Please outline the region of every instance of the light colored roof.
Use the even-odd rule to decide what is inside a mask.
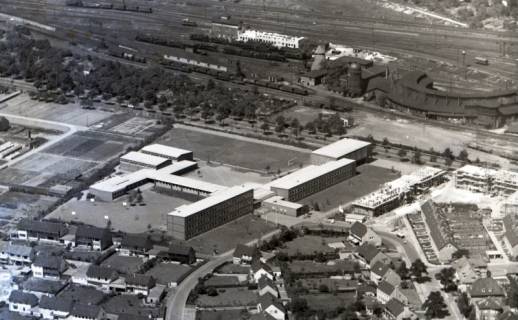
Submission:
[[[169,157],[176,159],[186,154],[190,154],[192,151],[164,145],[160,144],[153,144],[145,146],[140,150],[145,153],[147,152],[160,155],[162,156]]]
[[[340,159],[342,160],[328,162],[319,166],[311,165],[296,171],[281,178],[275,180],[265,185],[265,187],[271,188],[290,189],[309,181],[313,180],[325,174],[355,162],[354,160],[348,159]]]
[[[173,211],[168,214],[170,215],[180,217],[186,217],[197,213],[205,209],[212,207],[225,201],[245,193],[254,189],[244,186],[235,186],[226,189],[220,190],[214,193],[208,197],[199,201],[187,205],[183,205],[177,208]]]
[[[146,154],[141,152],[131,151],[120,158],[121,161],[128,161],[145,164],[146,165],[154,166],[158,166],[169,160],[168,159],[152,155]]]
[[[338,158],[343,157],[353,152],[369,146],[371,143],[364,141],[349,138],[345,138],[328,145],[314,151],[313,150],[313,154],[315,154],[334,158]]]
[[[116,176],[99,182],[89,187],[92,189],[111,193],[125,189],[128,186],[147,179],[154,181],[174,184],[189,187],[208,192],[214,192],[223,188],[221,186],[189,178],[174,175],[175,173],[180,172],[197,164],[194,162],[185,160],[173,163],[173,164],[158,170],[148,169],[144,169],[121,176]]]
[[[304,206],[304,205],[297,203],[283,200],[283,197],[278,196],[274,196],[263,201],[264,203],[277,204],[287,208],[296,209],[298,209]]]
[[[471,165],[465,165],[457,170],[456,174],[463,173],[475,176],[480,176],[484,177],[491,176],[496,174],[496,171],[492,169],[485,168]]]

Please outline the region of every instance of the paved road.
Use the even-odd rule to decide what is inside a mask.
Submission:
[[[225,262],[232,260],[233,249],[214,258],[196,270],[183,280],[177,288],[174,293],[169,296],[167,302],[166,301],[167,307],[166,320],[186,320],[185,313],[185,305],[190,292],[194,289],[198,281],[198,279],[213,271],[216,267]],[[280,230],[275,230],[261,237],[261,241],[267,239],[278,233]],[[253,240],[246,244],[249,245],[257,244],[257,240]]]

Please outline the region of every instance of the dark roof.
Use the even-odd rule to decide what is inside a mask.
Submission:
[[[391,84],[389,80],[385,79],[386,78],[376,77],[378,78],[373,78],[369,80],[367,85],[366,92],[370,92],[374,90],[378,90],[382,91],[386,93],[389,93],[391,88]]]
[[[45,309],[58,311],[65,312],[70,312],[71,308],[72,308],[73,302],[72,300],[65,297],[49,297],[45,295],[43,295],[40,300],[39,307]]]
[[[389,313],[396,317],[403,313],[405,309],[405,307],[403,303],[397,299],[393,298],[386,303],[385,307]]]
[[[44,293],[53,295],[57,294],[66,287],[67,283],[64,281],[58,281],[39,278],[35,277],[28,278],[28,280],[21,284],[21,288],[25,291],[29,291],[33,292]]]
[[[252,262],[251,267],[252,272],[255,273],[261,269],[261,268],[271,274],[272,272],[271,268],[269,266],[258,259],[254,259]]]
[[[181,245],[183,244],[172,243],[169,247],[168,252],[173,254],[189,256],[194,250],[191,246]]]
[[[124,314],[120,314],[117,319],[118,320],[149,320],[150,318],[146,316],[142,315]]]
[[[258,285],[259,289],[260,289],[264,288],[268,286],[274,289],[276,289],[276,286],[272,280],[271,280],[267,277],[263,275],[258,281]]]
[[[392,294],[392,293],[395,289],[395,287],[386,281],[384,279],[383,281],[379,283],[378,290],[379,290],[384,293],[388,295]]]
[[[33,248],[32,247],[28,245],[16,244],[8,244],[6,248],[6,253],[11,254],[9,255],[24,256],[29,256],[34,253],[33,252]]]
[[[55,256],[39,255],[37,256],[36,256],[34,260],[33,265],[40,267],[42,267],[47,269],[51,269],[60,271],[64,271],[66,268],[66,264],[64,259],[60,256]]]
[[[46,233],[53,234],[58,236],[62,236],[67,233],[67,229],[65,224],[61,222],[41,221],[27,219],[23,219],[25,220],[20,221],[17,227],[21,230],[25,230],[33,232],[42,233]]]
[[[470,297],[482,297],[501,296],[505,295],[504,289],[500,286],[496,280],[492,278],[480,278],[475,281],[472,285],[470,289]]]
[[[154,287],[156,283],[155,279],[152,276],[140,274],[130,274],[132,275],[128,275],[125,279],[126,284],[128,285],[144,287],[149,288],[147,289]]]
[[[362,245],[357,248],[357,253],[362,257],[368,262],[370,263],[370,262],[379,252],[379,251],[374,245],[367,243],[363,243]]]
[[[242,258],[240,257],[244,256],[255,257],[258,252],[257,248],[255,246],[253,247],[241,244],[238,244],[233,254],[234,257]]]
[[[148,237],[144,235],[126,234],[125,234],[122,239],[121,243],[121,247],[128,249],[143,250],[147,251],[151,249],[152,249],[152,244]]]
[[[100,311],[100,307],[96,305],[92,305],[80,303],[76,303],[73,307],[70,313],[71,315],[82,318],[91,319],[95,319],[98,315]]]
[[[112,268],[95,265],[91,264],[93,265],[90,265],[86,273],[87,277],[91,278],[102,279],[110,279],[114,280],[118,278],[118,274],[116,270],[112,269]]]
[[[387,72],[387,66],[383,65],[374,65],[371,67],[362,69],[362,79],[370,79],[376,77],[385,77],[385,76]]]
[[[33,307],[37,305],[38,303],[38,299],[36,295],[30,293],[26,293],[18,290],[15,290],[11,292],[11,293],[8,300],[12,303],[22,304],[26,304],[31,306]]]
[[[362,238],[367,232],[367,226],[360,222],[356,222],[351,226],[350,231],[351,234],[360,238]]]
[[[329,71],[326,69],[323,69],[319,70],[312,70],[303,74],[301,77],[313,78],[317,78],[321,77],[326,76]]]
[[[99,304],[104,300],[105,296],[102,292],[92,287],[88,286],[84,286],[75,284],[71,284],[58,296],[64,296],[71,299],[75,302],[79,302],[89,304]]]
[[[102,240],[111,237],[111,233],[108,229],[104,228],[99,228],[94,226],[86,225],[79,225],[76,230],[75,237],[76,239],[81,238],[93,239],[98,240]]]
[[[380,261],[377,261],[371,269],[371,271],[380,276],[384,276],[390,268],[390,266]]]
[[[267,293],[260,297],[259,299],[259,303],[264,311],[267,308],[271,305],[275,306],[278,309],[284,312],[286,312],[284,307],[275,296],[274,297],[271,293],[267,292]]]

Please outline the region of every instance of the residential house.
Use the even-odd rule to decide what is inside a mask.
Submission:
[[[492,298],[486,298],[475,303],[476,318],[480,320],[497,320],[503,311],[503,303],[502,299]]]
[[[359,262],[365,266],[373,266],[376,262],[381,261],[386,263],[390,263],[391,259],[386,255],[379,250],[373,245],[368,243],[364,243],[356,249],[356,253],[355,255]]]
[[[4,248],[5,252],[4,253],[7,257],[9,262],[13,264],[22,265],[26,265],[31,264],[34,257],[34,249],[27,244],[20,244],[10,243]]]
[[[86,273],[87,283],[96,286],[100,286],[107,290],[109,284],[110,284],[119,278],[119,275],[117,271],[111,268],[95,265],[91,264],[88,268]]]
[[[262,276],[265,276],[271,280],[274,280],[274,277],[273,272],[269,266],[258,259],[257,259],[252,262],[251,270],[250,270],[252,278],[257,283]]]
[[[163,250],[158,253],[157,257],[163,261],[168,262],[178,262],[182,264],[192,264],[196,262],[196,255],[195,251],[192,247],[179,244],[171,244],[167,250]]]
[[[452,262],[452,267],[456,270],[455,277],[458,282],[458,286],[461,291],[466,291],[468,287],[472,285],[476,280],[480,278],[477,272],[474,267],[470,262],[468,258],[463,257],[459,259]]]
[[[105,311],[99,306],[95,305],[80,303],[75,303],[71,310],[69,318],[66,320],[100,320],[104,318]]]
[[[373,266],[370,271],[370,279],[377,284],[382,280],[384,280],[396,287],[399,286],[402,281],[400,277],[389,265],[384,263],[378,260]]]
[[[510,310],[508,310],[499,315],[498,320],[518,320],[518,314]]]
[[[149,251],[153,246],[150,240],[147,236],[141,235],[129,234],[125,234],[122,239],[120,247],[120,254],[122,255],[131,256],[135,255],[136,256],[146,256]]]
[[[247,246],[242,244],[238,244],[235,249],[233,255],[233,263],[236,264],[250,265],[254,259],[260,258],[260,253],[256,246]]]
[[[132,274],[125,277],[126,287],[126,292],[134,294],[141,294],[145,296],[148,296],[151,289],[156,285],[156,281],[152,276],[140,274]]]
[[[53,222],[45,220],[41,221],[27,219],[21,220],[17,226],[16,237],[21,240],[36,241],[46,242],[53,243],[60,243],[61,237],[67,235],[68,229],[64,223],[60,222]]]
[[[40,312],[43,318],[52,320],[57,319],[63,319],[68,317],[72,308],[73,304],[72,300],[65,297],[54,297],[42,296],[39,305]]]
[[[409,302],[406,296],[396,287],[386,281],[381,281],[379,285],[378,286],[376,293],[377,300],[382,304],[386,304],[390,299],[395,298],[405,303],[405,304]]]
[[[277,288],[274,282],[266,276],[264,275],[259,279],[258,284],[258,292],[260,296],[262,296],[268,293],[278,298],[279,296]]]
[[[19,313],[23,315],[33,315],[33,308],[38,305],[38,299],[36,295],[28,293],[23,292],[18,290],[13,290],[8,298],[9,308],[10,311]]]
[[[58,256],[39,255],[35,257],[34,261],[31,266],[32,272],[34,277],[45,278],[57,280],[61,278],[62,275],[68,267],[62,256]]]
[[[81,225],[77,227],[75,235],[75,246],[85,246],[93,250],[104,250],[112,246],[112,235],[109,229],[105,228],[100,228],[92,226],[86,225]]]
[[[471,286],[468,290],[468,294],[474,304],[480,301],[488,298],[492,298],[503,299],[506,295],[505,291],[499,284],[496,280],[490,277],[485,278],[481,278],[476,280]]]
[[[392,320],[396,320],[411,319],[413,315],[412,313],[407,306],[396,298],[393,298],[387,302],[385,306],[384,313],[387,319]]]
[[[261,313],[267,314],[277,320],[285,320],[287,313],[285,307],[272,295],[268,293],[260,297],[258,302],[257,310]]]
[[[360,245],[364,243],[368,243],[377,247],[381,246],[382,240],[372,229],[368,227],[364,224],[360,222],[356,222],[350,227],[349,235],[348,239],[352,242],[356,244]]]

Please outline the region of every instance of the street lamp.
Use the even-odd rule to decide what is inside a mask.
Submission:
[[[462,50],[462,54],[463,60],[462,65],[464,69],[464,77],[466,81],[467,79],[467,68],[465,62],[466,55],[466,51],[464,50]]]

